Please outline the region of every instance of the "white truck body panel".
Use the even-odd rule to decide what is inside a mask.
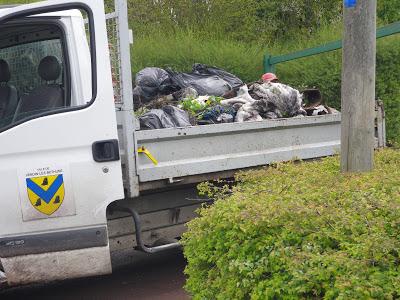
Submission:
[[[135,133],[139,147],[144,146],[158,161],[157,166],[144,155],[138,155],[138,173],[140,182],[145,182],[159,180],[165,180],[201,174],[211,173],[265,165],[275,162],[286,161],[296,158],[301,159],[307,159],[332,155],[340,151],[340,114],[323,116],[259,121],[255,122],[222,124],[171,129],[138,131]]]
[[[95,25],[96,57],[97,96],[93,103],[86,108],[36,118],[18,125],[0,133],[0,190],[2,190],[0,216],[0,236],[5,242],[4,247],[29,246],[29,236],[53,232],[58,235],[67,229],[81,230],[80,229],[107,227],[106,209],[108,205],[115,200],[124,198],[121,165],[120,161],[98,163],[93,160],[92,144],[97,141],[117,139],[117,128],[113,97],[110,62],[107,58],[109,54],[103,4],[99,1],[81,0],[57,0],[21,6],[0,11],[0,17],[33,9],[72,4],[83,4],[92,10]],[[88,248],[78,255],[71,251],[57,251],[57,259],[49,259],[49,255],[45,253],[2,257],[1,261],[12,284],[85,276],[90,268],[86,260],[92,256],[100,259],[95,263],[101,266],[95,273],[109,273],[111,269],[109,249],[107,243],[95,248]],[[91,99],[91,61],[82,18],[75,13],[65,12],[61,20],[66,32],[71,73],[71,102],[73,106],[84,104]],[[63,175],[64,181],[65,196],[60,209],[50,216],[40,213],[29,203],[26,179],[31,176],[51,175],[55,173]],[[43,270],[48,270],[47,276],[42,276]],[[74,263],[71,267],[71,258]]]
[[[94,3],[90,1],[80,1],[92,8],[96,22],[96,46],[98,59],[97,70],[98,88],[97,97],[93,104],[86,108],[79,110],[37,118],[0,133],[1,146],[0,151],[0,174],[1,190],[9,197],[4,197],[3,207],[7,208],[0,211],[0,218],[5,221],[6,227],[0,226],[0,236],[40,231],[44,228],[65,228],[66,223],[69,227],[90,226],[97,224],[105,224],[105,210],[108,204],[115,200],[124,198],[122,186],[121,166],[119,162],[110,162],[103,164],[98,164],[92,159],[92,142],[117,138],[116,119],[114,110],[110,66],[109,61],[101,58],[109,56],[106,31],[103,19],[104,15],[102,3]],[[25,180],[24,171],[44,168],[57,168],[66,166],[66,173],[72,182],[73,190],[68,192],[73,194],[72,200],[77,203],[77,215],[66,218],[50,218],[35,222],[20,222],[21,216],[21,195],[24,191],[24,186],[18,187],[20,182]],[[88,49],[81,40],[77,44],[75,37],[69,34],[72,52],[70,59],[72,72],[80,75],[75,78],[82,78],[76,85],[76,97],[82,99],[84,88],[90,86],[87,74],[83,74],[80,70],[90,70],[90,64],[76,65],[79,56],[87,60]],[[0,17],[6,13],[21,11],[28,8],[78,2],[69,0],[65,1],[51,1],[39,4],[18,7],[0,12]],[[102,170],[104,166],[109,167],[109,173],[104,174]],[[74,32],[76,25],[66,30]],[[3,184],[13,177],[13,183]],[[82,27],[78,27],[80,35]]]

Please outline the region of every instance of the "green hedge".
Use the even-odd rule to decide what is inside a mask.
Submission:
[[[183,237],[184,251],[188,264],[185,272],[188,276],[186,290],[196,299],[399,299],[400,292],[400,150],[386,150],[376,153],[376,167],[373,173],[345,175],[340,174],[338,156],[312,162],[278,164],[270,168],[241,173],[238,177],[239,184],[233,190],[233,195],[222,197],[230,190],[204,184],[199,188],[203,193],[215,195],[220,199],[213,206],[200,209],[200,217],[190,222],[188,231]]]

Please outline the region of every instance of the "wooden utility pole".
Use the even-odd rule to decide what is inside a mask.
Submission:
[[[374,157],[374,141],[375,87],[376,51],[376,0],[344,0],[344,28],[343,51],[342,84],[342,116],[341,139],[341,164],[342,172],[362,172],[371,171],[374,165],[373,161]]]

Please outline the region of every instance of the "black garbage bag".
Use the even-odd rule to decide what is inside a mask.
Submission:
[[[222,96],[226,93],[238,87],[243,85],[243,83],[239,78],[234,75],[223,70],[215,67],[210,67],[206,65],[200,64],[194,64],[192,73],[187,73],[175,72],[171,70],[167,70],[169,74],[172,81],[173,85],[178,86],[183,89],[184,88],[191,87],[195,89],[199,95]]]
[[[174,125],[174,127],[184,127],[191,126],[190,120],[188,112],[171,105],[167,105],[162,108],[162,109],[170,118],[170,119]]]
[[[140,86],[136,86],[133,90],[133,100],[134,108],[137,109],[142,107],[146,102],[146,98],[142,89]]]
[[[174,125],[167,114],[161,109],[153,109],[139,117],[140,125],[140,129],[143,130],[157,129],[166,128],[170,128],[174,127]]]
[[[204,64],[201,64],[197,63],[193,65],[193,73],[197,74],[216,75],[224,80],[229,83],[232,89],[236,89],[244,85],[243,81],[241,79],[234,75],[222,69],[215,67],[208,66]]]
[[[174,86],[169,75],[165,70],[158,68],[153,67],[149,67],[142,70],[136,74],[135,84],[136,86],[133,91],[134,103],[135,107],[138,108],[151,101],[159,96],[173,94],[171,93],[175,92],[180,89],[180,87]]]
[[[193,88],[199,95],[222,96],[226,93],[243,85],[243,82],[236,76],[222,69],[216,67],[212,67],[202,64],[194,64],[192,73],[177,72],[170,70],[165,70],[153,67],[146,68],[137,73],[135,83],[136,87],[133,91],[134,104],[135,108],[139,108],[147,104],[151,101],[159,97],[172,94],[182,89]]]
[[[157,129],[179,127],[184,127],[191,126],[189,115],[187,112],[173,106],[168,105],[160,109],[153,109],[139,117],[140,125],[141,130]]]
[[[172,72],[170,73],[173,83],[183,89],[184,88],[190,87],[195,89],[199,95],[206,95],[221,96],[232,89],[229,83],[222,79],[216,75],[185,73]]]

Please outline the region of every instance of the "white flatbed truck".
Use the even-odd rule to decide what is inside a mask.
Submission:
[[[180,246],[175,240],[185,231],[185,223],[197,215],[195,210],[208,199],[198,198],[195,185],[202,181],[230,178],[240,170],[293,159],[312,159],[336,154],[340,149],[340,114],[309,117],[141,131],[136,125],[133,107],[130,50],[131,35],[128,28],[127,7],[125,0],[116,0],[114,13],[105,14],[103,1],[83,0],[54,0],[32,4],[0,8],[0,272],[1,280],[11,286],[112,273],[111,255],[120,251],[136,248],[149,254]],[[384,113],[379,109],[377,121],[377,145],[384,146]]]

